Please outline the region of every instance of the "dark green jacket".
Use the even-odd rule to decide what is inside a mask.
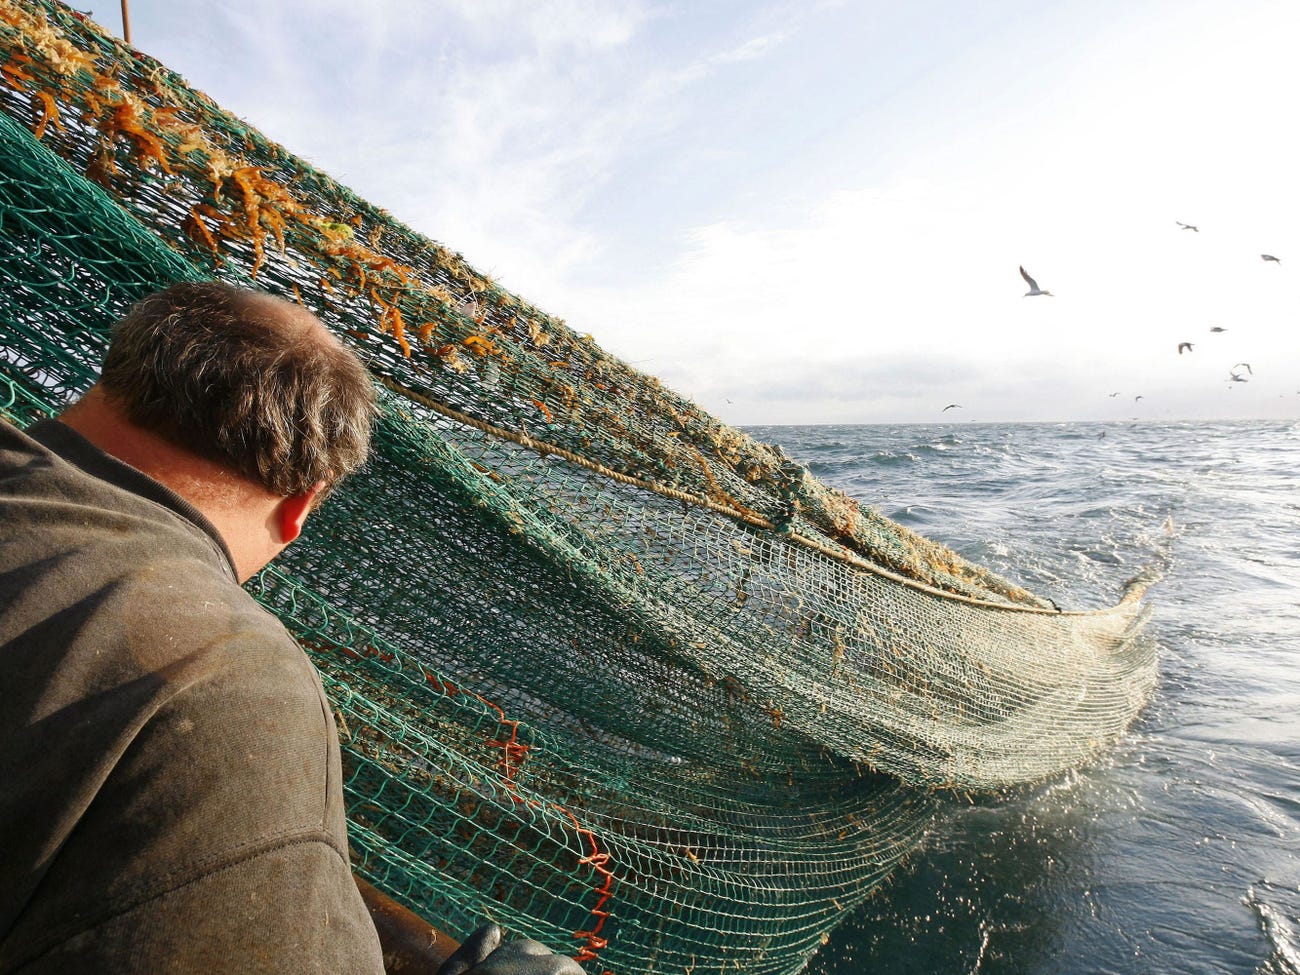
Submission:
[[[348,861],[337,734],[319,680],[307,658],[280,623],[240,588],[225,544],[202,514],[166,487],[104,453],[62,424],[46,421],[23,433],[0,420],[0,973],[109,972],[381,973],[379,943],[354,883]]]

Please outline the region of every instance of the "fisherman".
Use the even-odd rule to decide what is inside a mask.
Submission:
[[[351,874],[344,815],[340,753],[332,712],[311,662],[280,623],[240,587],[298,536],[314,507],[366,458],[376,401],[366,369],[309,311],[271,296],[216,283],[177,284],[142,300],[115,327],[99,381],[58,419],[38,422],[24,432],[0,421],[0,963],[0,973],[132,972],[379,973],[390,956],[367,909],[379,895]],[[480,928],[442,968],[443,975],[582,975],[578,964],[526,939],[500,946],[499,928]],[[402,971],[434,971],[416,958]]]

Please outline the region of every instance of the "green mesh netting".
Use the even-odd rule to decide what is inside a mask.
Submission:
[[[111,323],[135,300],[173,280],[225,277],[306,303],[366,360],[382,391],[374,459],[309,522],[308,533],[250,587],[292,629],[319,668],[340,723],[352,844],[359,873],[444,927],[464,932],[488,916],[604,972],[797,972],[839,919],[867,896],[916,842],[935,812],[934,788],[989,789],[1041,779],[1082,762],[1120,735],[1155,683],[1154,648],[1141,638],[1140,585],[1110,610],[1069,614],[818,483],[780,451],[730,428],[472,269],[460,256],[418,235],[235,119],[159,64],[55,3],[0,2],[0,411],[21,423],[56,411],[93,383]]]

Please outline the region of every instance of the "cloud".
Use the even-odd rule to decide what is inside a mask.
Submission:
[[[319,149],[341,164],[342,175],[359,193],[399,214],[405,222],[464,253],[471,262],[541,304],[559,290],[557,283],[599,262],[607,248],[636,229],[589,220],[588,208],[594,195],[607,192],[631,159],[645,158],[679,124],[693,88],[732,65],[762,59],[786,36],[773,31],[722,44],[713,41],[669,48],[660,56],[647,55],[644,34],[668,15],[645,3],[606,4],[574,2],[535,8],[503,3],[443,3],[440,17],[420,16],[380,70],[366,75],[347,96],[353,126],[341,125],[348,138]]]
[[[751,375],[750,389],[759,391],[765,401],[785,406],[806,401],[810,393],[825,401],[841,403],[861,403],[872,400],[911,401],[930,403],[947,395],[946,389],[961,388],[980,377],[980,373],[969,361],[957,356],[904,354],[862,357],[814,363],[795,360],[785,365],[771,364]]]
[[[181,58],[155,49],[217,98],[399,218],[465,254],[471,263],[711,408],[745,406],[747,422],[790,419],[929,419],[935,398],[1014,415],[1087,413],[1115,388],[1179,409],[1218,409],[1263,396],[1265,384],[1225,391],[1225,365],[1252,357],[1273,377],[1300,373],[1300,349],[1292,339],[1300,239],[1280,218],[1300,206],[1297,138],[1276,121],[1298,74],[1272,8],[1182,10],[1168,19],[1137,10],[1102,22],[1065,8],[1018,21],[938,62],[907,58],[911,37],[876,32],[919,28],[916,16],[872,21],[851,5],[774,4],[728,18],[704,6],[577,0],[534,6],[498,0],[385,0],[365,6],[329,0],[324,5],[228,3],[199,18],[168,11]],[[791,79],[856,30],[880,53],[898,46],[909,74],[882,76],[867,62],[838,61],[818,104],[788,99]],[[838,98],[844,100],[805,141],[785,138],[791,126]],[[1059,297],[1023,299],[1019,263]],[[207,36],[188,29],[186,17],[222,25]],[[1177,342],[1199,339],[1195,356],[1176,356]],[[1210,323],[1229,326],[1218,345],[1207,342]],[[1175,218],[1201,224],[1199,236],[1176,230]],[[1261,250],[1282,255],[1281,268],[1259,263]]]
[[[501,47],[504,38],[530,48],[543,58],[561,54],[578,55],[594,50],[621,47],[631,41],[648,20],[656,16],[652,7],[638,0],[553,0],[544,4],[521,3],[516,0],[443,0],[432,4],[404,4],[414,16],[427,21],[450,17],[460,21],[471,29],[479,43],[495,48]]]
[[[1234,233],[1194,240],[1165,215],[1143,211],[1122,193],[1110,200],[1089,196],[1053,214],[1070,233],[1045,235],[1036,246],[1026,246],[1025,221],[1008,214],[1007,188],[992,183],[982,196],[965,185],[913,180],[893,187],[829,193],[819,207],[792,218],[780,213],[769,223],[735,220],[695,227],[684,234],[676,259],[633,290],[580,288],[565,296],[573,321],[607,347],[735,422],[862,422],[931,419],[949,401],[963,404],[962,419],[1127,418],[1140,392],[1143,415],[1219,417],[1247,408],[1247,415],[1282,415],[1295,404],[1277,399],[1300,364],[1285,321],[1290,282],[1274,276]],[[1271,363],[1271,384],[1225,392],[1227,368],[1240,355]],[[1022,260],[1056,298],[1026,298],[1016,267]],[[1226,311],[1241,327],[1213,337],[1208,328]],[[1179,356],[1176,346],[1195,339],[1196,353]]]
[[[673,95],[705,80],[722,68],[760,59],[784,42],[795,31],[790,25],[769,33],[747,38],[732,46],[708,53],[678,69],[649,78],[644,89],[646,96],[652,99],[658,99]]]

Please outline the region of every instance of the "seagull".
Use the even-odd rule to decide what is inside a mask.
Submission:
[[[1050,291],[1042,290],[1034,280],[1025,270],[1021,265],[1019,269],[1021,275],[1032,289],[1023,296],[1038,296],[1040,295],[1053,296]]]
[[[1270,262],[1281,263],[1279,258],[1269,254],[1261,254],[1262,261]]]
[[[1189,352],[1193,351],[1193,343],[1185,341],[1179,343],[1177,348],[1180,355],[1185,351]]]
[[[1120,395],[1120,392],[1113,392],[1109,394],[1109,398],[1114,398]]]
[[[1230,377],[1229,381],[1234,382],[1247,382],[1249,381],[1246,376],[1241,375],[1235,372],[1230,372]]]
[[[1134,397],[1134,401],[1135,403],[1140,400],[1144,398],[1144,396],[1140,394]]]
[[[950,403],[941,410],[941,412],[945,412],[950,409],[955,408],[963,408],[960,404]]]
[[[1175,221],[1180,228],[1184,230],[1190,230],[1194,232],[1199,232],[1199,227],[1192,225],[1183,223],[1179,221]]]
[[[1253,371],[1249,363],[1245,362],[1240,362],[1230,367],[1230,371],[1234,371],[1240,366],[1244,367],[1247,373],[1253,375]]]
[[[1210,330],[1211,333],[1222,333],[1228,330],[1220,326],[1216,325],[1211,327]]]

